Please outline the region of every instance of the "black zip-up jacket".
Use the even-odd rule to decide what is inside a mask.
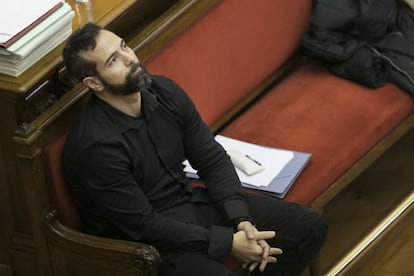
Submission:
[[[369,87],[379,87],[390,81],[414,96],[414,12],[403,0],[343,0],[339,1],[323,0],[314,0],[310,29],[303,35],[302,44],[311,55],[320,59],[334,73],[339,76],[359,83]]]
[[[152,88],[146,92],[141,92],[142,100],[142,115],[137,118],[130,117],[93,95],[78,121],[71,130],[64,148],[64,175],[76,204],[79,208],[84,229],[87,233],[115,238],[146,242],[152,244],[161,250],[188,251],[203,251],[213,258],[222,259],[230,254],[234,223],[241,218],[251,219],[245,197],[233,165],[223,149],[215,140],[208,127],[204,124],[192,102],[185,92],[170,80],[159,76],[153,76]],[[191,202],[212,202],[223,216],[223,225],[200,226],[198,219]],[[192,189],[182,170],[182,162],[186,157],[194,168],[199,170],[200,177],[205,181],[207,189]]]

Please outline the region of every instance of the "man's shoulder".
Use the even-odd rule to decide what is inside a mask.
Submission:
[[[102,111],[99,107],[98,109],[93,99],[88,102],[80,115],[74,123],[71,128],[70,128],[65,146],[69,151],[74,153],[79,152],[88,147],[94,143],[103,143],[108,142],[109,139],[114,139],[116,136],[116,129],[114,129],[113,125],[105,114],[104,115]]]

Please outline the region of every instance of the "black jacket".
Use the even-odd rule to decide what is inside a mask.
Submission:
[[[302,44],[309,54],[322,60],[332,72],[341,77],[349,79],[369,87],[379,87],[390,81],[414,96],[414,12],[403,0],[343,0],[339,1],[323,0],[314,0],[310,29],[303,35]]]

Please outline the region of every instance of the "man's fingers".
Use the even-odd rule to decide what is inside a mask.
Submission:
[[[250,239],[254,239],[255,237],[255,235],[257,231],[253,226],[249,227],[245,227],[245,231],[248,238]]]
[[[260,264],[259,269],[262,273],[264,271],[267,265],[267,264],[271,263],[275,263],[277,262],[277,258],[270,256],[269,256],[266,261],[264,259]]]
[[[260,240],[264,239],[262,240],[270,239],[274,237],[275,237],[276,234],[275,231],[259,231],[255,233],[255,238],[256,240]]]
[[[269,256],[270,255],[279,255],[283,254],[283,251],[279,248],[275,248],[271,247],[270,250]]]
[[[249,239],[255,239],[255,234],[257,231],[257,229],[251,224],[252,223],[248,221],[244,221],[240,223],[239,224],[237,228],[240,231],[245,231],[246,234]]]
[[[265,261],[266,260],[270,253],[270,246],[263,240],[261,240],[258,242],[259,244],[263,249],[263,252],[262,257]]]
[[[262,260],[260,264],[259,269],[262,273],[266,267],[267,263],[268,265],[268,260],[266,259],[267,260]]]
[[[267,263],[276,263],[277,262],[277,258],[272,256],[269,256],[267,260]]]
[[[256,267],[257,267],[259,263],[258,262],[254,262],[250,264],[249,269],[250,272],[253,272]]]

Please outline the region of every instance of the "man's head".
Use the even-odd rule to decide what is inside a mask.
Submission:
[[[69,38],[64,48],[63,53],[64,63],[71,74],[73,74],[77,79],[96,92],[107,91],[113,94],[119,94],[123,95],[132,94],[147,88],[150,86],[151,81],[145,69],[139,61],[134,52],[126,45],[125,41],[115,34],[100,27],[92,23],[88,23],[83,27],[74,32]]]

